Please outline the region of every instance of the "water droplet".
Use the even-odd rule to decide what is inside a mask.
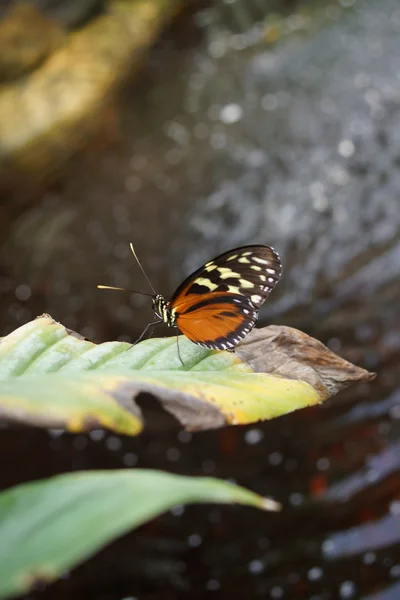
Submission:
[[[128,467],[132,467],[136,465],[138,461],[138,458],[136,454],[132,452],[128,452],[124,455],[123,460],[124,464]]]
[[[220,587],[220,582],[216,579],[211,579],[207,582],[207,586],[206,586],[209,591],[215,591],[219,589]]]
[[[354,143],[350,140],[346,139],[340,142],[338,146],[338,150],[339,154],[345,158],[349,158],[354,155],[355,149]]]
[[[264,110],[271,111],[275,110],[278,106],[278,99],[276,95],[272,94],[266,94],[261,100],[261,106]]]
[[[320,471],[325,471],[329,469],[330,465],[330,460],[326,457],[322,457],[317,460],[317,469]]]
[[[257,444],[261,442],[264,436],[263,430],[255,428],[247,431],[246,432],[244,437],[247,444],[252,445],[253,445]]]
[[[226,50],[226,42],[224,38],[220,37],[215,39],[210,42],[208,49],[209,53],[212,58],[219,58],[223,56],[225,54]]]
[[[166,453],[167,459],[172,462],[179,460],[180,456],[180,451],[176,448],[173,447],[168,449]]]
[[[363,561],[364,563],[368,565],[373,564],[376,560],[376,554],[373,552],[367,552],[364,554]]]
[[[171,509],[170,512],[173,516],[179,517],[183,515],[185,510],[185,507],[182,505],[177,505]]]
[[[188,545],[193,548],[198,547],[201,545],[202,541],[202,537],[198,534],[191,534],[188,538]]]
[[[340,586],[340,597],[344,599],[352,598],[354,596],[355,592],[355,586],[354,582],[350,581],[344,581]]]
[[[323,570],[319,567],[314,567],[310,569],[309,570],[307,574],[310,581],[315,581],[320,580],[323,574]]]
[[[227,138],[225,134],[221,132],[215,132],[211,135],[210,142],[212,148],[216,150],[221,149],[225,147],[227,142]]]
[[[220,119],[223,123],[228,124],[232,124],[237,122],[241,119],[243,115],[243,111],[242,107],[238,104],[234,103],[230,103],[223,107],[220,112]]]
[[[284,593],[282,587],[278,586],[275,586],[271,589],[270,594],[271,598],[278,599],[282,598]]]
[[[255,559],[250,562],[248,566],[249,570],[252,574],[257,574],[261,573],[264,569],[264,564],[261,560]]]
[[[280,464],[282,462],[283,458],[282,454],[278,452],[273,452],[269,455],[268,459],[269,463],[274,466],[276,466]]]
[[[106,440],[105,444],[108,450],[112,451],[116,451],[120,450],[122,443],[120,439],[116,436],[109,436]]]
[[[89,432],[89,437],[94,441],[100,441],[104,438],[105,434],[105,431],[101,429],[96,429],[98,430],[93,430]]]
[[[390,575],[394,578],[399,578],[400,576],[400,564],[395,564],[390,570]]]
[[[339,352],[342,346],[341,340],[338,338],[332,337],[334,338],[330,338],[327,343],[328,348],[333,352]]]
[[[64,429],[52,428],[48,430],[48,434],[49,433],[51,437],[57,438],[61,436],[65,431]]]
[[[294,506],[299,506],[304,502],[304,498],[303,494],[296,492],[295,492],[291,494],[289,498],[290,503]]]
[[[334,541],[330,539],[328,539],[323,542],[321,547],[323,555],[327,556],[328,557],[334,555],[336,550],[336,545]]]
[[[31,296],[31,290],[29,286],[24,284],[20,284],[15,290],[15,295],[18,300],[23,301],[27,301]]]
[[[177,122],[170,122],[165,128],[167,136],[173,139],[178,143],[182,145],[187,145],[189,141],[189,134],[185,126]]]

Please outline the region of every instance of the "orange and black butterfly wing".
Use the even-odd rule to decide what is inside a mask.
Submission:
[[[185,303],[180,305],[176,317],[176,324],[183,334],[194,342],[212,349],[227,350],[233,349],[250,331],[254,326],[257,320],[258,310],[242,297],[224,292],[212,293],[206,298],[192,302],[189,298]]]
[[[168,305],[175,317],[178,328],[192,341],[214,349],[232,349],[254,326],[258,317],[258,311],[281,277],[281,264],[278,254],[269,246],[245,246],[225,253],[208,262],[184,281],[175,292]]]

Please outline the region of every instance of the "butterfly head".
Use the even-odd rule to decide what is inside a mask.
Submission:
[[[156,294],[158,295],[153,296],[152,302],[152,306],[155,313],[160,319],[170,327],[176,326],[175,311],[170,308],[169,305],[165,299],[161,294]]]

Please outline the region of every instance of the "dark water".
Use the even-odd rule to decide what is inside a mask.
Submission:
[[[136,440],[101,432],[80,436],[1,430],[1,454],[10,458],[2,478],[2,486],[55,473],[88,468],[151,467],[189,474],[208,474],[231,479],[282,501],[286,510],[280,515],[266,515],[250,509],[226,507],[180,507],[118,541],[46,591],[30,595],[36,598],[201,598],[341,599],[394,600],[400,597],[400,285],[400,7],[395,0],[361,1],[321,6],[291,3],[278,20],[281,41],[271,46],[264,42],[274,28],[254,26],[257,3],[243,13],[244,1],[195,14],[165,35],[138,81],[128,83],[115,104],[112,131],[101,144],[78,156],[35,206],[19,217],[1,250],[3,334],[43,311],[94,339],[134,339],[151,314],[141,301],[94,290],[97,283],[135,286],[144,285],[129,253],[128,241],[133,241],[156,287],[167,294],[192,269],[216,253],[245,242],[272,243],[282,254],[285,276],[262,314],[262,321],[294,325],[321,339],[342,356],[379,374],[374,383],[356,386],[325,404],[260,425],[189,435],[165,423],[166,431],[149,431]]]

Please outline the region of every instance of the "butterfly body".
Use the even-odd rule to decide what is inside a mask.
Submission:
[[[269,294],[281,277],[281,264],[279,256],[272,247],[261,246],[246,246],[229,251],[208,262],[185,280],[177,289],[169,301],[159,294],[153,297],[152,304],[156,316],[170,327],[177,327],[187,337],[196,343],[212,349],[223,350],[231,350],[247,335],[257,322],[259,310]]]
[[[165,298],[160,293],[152,297],[152,306],[156,316],[161,320],[169,327],[176,327],[176,316],[175,312],[169,305]]]

